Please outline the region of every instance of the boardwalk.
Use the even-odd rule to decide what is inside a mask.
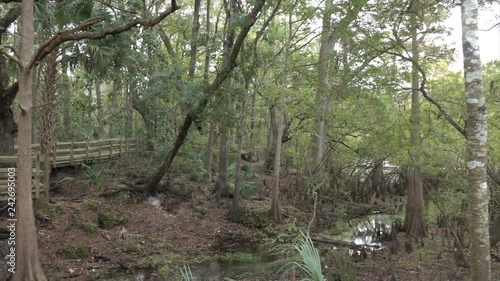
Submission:
[[[75,142],[56,142],[50,155],[44,157],[40,155],[40,144],[32,144],[33,160],[33,171],[32,190],[34,199],[42,197],[48,198],[48,189],[50,172],[51,168],[67,166],[72,166],[97,160],[109,159],[114,157],[119,156],[123,153],[137,150],[138,145],[136,139],[108,139],[104,140]],[[7,196],[8,184],[13,181],[12,172],[9,168],[0,168],[0,200],[6,200]],[[0,156],[0,163],[9,163],[14,168],[17,161],[17,156]]]

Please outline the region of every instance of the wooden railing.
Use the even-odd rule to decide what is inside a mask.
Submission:
[[[17,167],[16,169],[17,156],[0,156],[0,163],[4,164],[5,168],[0,168],[0,200],[5,200],[9,197],[8,190],[9,182],[14,182],[14,184],[17,184]],[[32,159],[32,184],[31,189],[33,194],[32,195],[33,198],[48,197],[47,188],[45,188],[45,182],[48,182],[48,178],[43,169],[44,164],[40,159],[39,155],[34,155]],[[21,188],[16,185],[15,188]]]
[[[88,162],[93,160],[108,159],[120,155],[125,152],[138,150],[137,149],[138,144],[136,139],[109,139],[105,140],[88,141],[74,142],[76,141],[68,142],[56,142],[53,147],[49,156],[50,160],[50,164],[52,167],[73,166],[80,163]],[[32,152],[36,154],[40,154],[40,144],[32,144]],[[17,146],[14,147],[17,151]]]
[[[74,142],[56,142],[53,147],[50,155],[41,155],[39,144],[32,144],[33,166],[33,173],[32,184],[33,198],[36,199],[42,197],[48,198],[48,188],[51,168],[67,166],[72,166],[97,160],[108,159],[119,156],[123,153],[131,151],[136,151],[138,147],[138,143],[136,139],[108,139],[106,140],[86,141]],[[9,168],[0,168],[0,200],[7,200],[8,194]],[[17,160],[17,156],[0,156],[0,163],[5,163],[2,167],[9,163],[12,167],[16,167]],[[17,146],[15,148],[17,152]]]

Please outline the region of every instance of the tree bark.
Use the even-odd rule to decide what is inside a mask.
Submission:
[[[250,76],[245,78],[244,92],[245,94],[242,99],[241,106],[239,122],[238,130],[237,135],[237,154],[235,171],[234,176],[235,176],[234,183],[234,190],[232,206],[231,211],[232,215],[237,215],[239,210],[240,191],[241,177],[241,162],[242,160],[240,156],[243,150],[243,138],[245,130],[246,101],[249,91]]]
[[[216,180],[214,189],[216,194],[217,207],[220,207],[222,196],[228,194],[228,134],[228,130],[224,124],[221,124],[220,129],[220,144],[219,153],[218,172],[218,176]]]
[[[112,138],[116,137],[117,134],[116,129],[116,125],[117,119],[115,119],[116,112],[118,108],[118,101],[117,97],[121,88],[120,85],[120,81],[116,77],[113,81],[112,90],[110,94],[111,104],[110,113],[111,119],[110,117],[109,130],[109,137]]]
[[[46,281],[40,262],[32,202],[31,182],[32,174],[31,147],[32,107],[32,79],[33,69],[29,66],[34,53],[34,19],[33,14],[34,4],[34,0],[23,0],[22,5],[20,49],[20,68],[19,101],[21,110],[19,117],[18,160],[17,178],[16,235],[16,253],[17,261],[15,271],[13,278],[14,281]]]
[[[335,52],[334,47],[335,41],[332,35],[331,26],[331,22],[333,2],[332,0],[326,0],[323,14],[321,40],[320,41],[320,49],[317,68],[318,82],[315,98],[316,106],[319,112],[316,122],[316,132],[312,135],[311,142],[311,157],[313,170],[317,171],[322,165],[325,150],[326,128],[326,116],[329,110],[329,106],[325,104],[328,94],[330,86],[329,77],[330,64],[332,56]]]
[[[98,132],[98,136],[97,139],[102,139],[104,136],[104,118],[103,113],[102,98],[101,85],[101,81],[98,79],[96,79],[95,84],[96,101],[97,109]]]
[[[427,232],[423,216],[423,207],[424,203],[423,196],[423,185],[421,173],[421,141],[420,114],[419,72],[417,68],[419,61],[419,50],[417,34],[417,19],[414,11],[411,15],[411,19],[412,45],[412,57],[413,61],[412,68],[412,92],[411,115],[410,138],[411,149],[410,155],[413,162],[407,173],[407,186],[408,190],[406,211],[405,218],[405,229],[407,234],[414,236],[425,236]],[[416,5],[414,1],[412,5]],[[414,8],[415,6],[410,7]]]
[[[149,177],[146,186],[146,191],[149,193],[156,193],[160,181],[170,168],[172,162],[183,143],[193,122],[198,119],[201,114],[216,91],[236,66],[236,59],[238,56],[242,45],[250,29],[254,24],[258,16],[264,5],[265,0],[258,0],[255,3],[250,13],[246,15],[242,28],[229,55],[224,56],[221,70],[210,85],[206,86],[203,91],[203,95],[197,106],[187,114],[181,127],[174,143],[173,143],[162,164],[154,174]]]
[[[57,62],[58,50],[56,49],[53,53],[49,54],[46,59],[44,89],[43,97],[42,120],[42,128],[40,140],[40,150],[42,155],[49,155],[50,153],[53,141],[53,134],[55,123],[56,107],[56,99],[57,91],[56,87],[57,81]]]
[[[462,18],[462,39],[466,104],[467,108],[467,125],[466,129],[467,151],[467,163],[469,194],[470,221],[471,235],[471,270],[472,280],[491,281],[490,245],[488,208],[489,202],[489,195],[487,181],[487,121],[486,102],[482,82],[482,75],[477,21],[478,15],[478,5],[477,0],[462,0],[461,4]]]

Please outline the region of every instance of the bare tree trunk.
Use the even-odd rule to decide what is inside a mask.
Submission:
[[[276,146],[275,153],[273,175],[273,180],[271,214],[275,223],[280,223],[282,219],[280,208],[280,192],[279,188],[280,184],[280,170],[283,133],[285,128],[286,111],[284,94],[280,92],[280,103],[277,112],[279,115],[277,123]],[[288,81],[288,70],[291,42],[293,34],[292,27],[293,29],[293,13],[298,3],[298,0],[293,3],[293,6],[289,9],[288,20],[288,36],[285,48],[284,56],[283,77],[282,75],[281,87],[286,88]]]
[[[278,130],[276,138],[276,145],[274,162],[273,177],[272,199],[271,212],[272,216],[275,223],[280,223],[282,219],[280,208],[280,198],[279,200],[280,192],[279,188],[280,178],[280,174],[281,152],[282,144],[281,139],[283,134],[284,128],[284,122],[285,106],[283,94],[281,94],[280,108],[279,113]]]
[[[241,175],[241,158],[240,156],[242,152],[245,121],[246,109],[246,101],[249,90],[250,77],[245,77],[245,86],[244,84],[245,92],[241,105],[239,124],[238,128],[237,137],[237,152],[236,165],[234,174],[235,178],[234,183],[234,187],[233,202],[231,211],[232,215],[237,215],[239,210],[240,189]]]
[[[377,197],[381,196],[381,195],[385,194],[385,192],[383,188],[384,179],[383,170],[383,159],[380,159],[375,161],[371,177],[372,190],[373,189]]]
[[[87,114],[88,122],[88,135],[90,139],[92,135],[93,136],[92,116],[93,110],[93,91],[91,86],[87,88],[88,92],[88,110]]]
[[[464,73],[467,116],[466,138],[467,142],[467,162],[469,193],[470,223],[472,243],[471,248],[471,266],[472,280],[491,281],[490,245],[488,211],[489,195],[487,183],[487,117],[485,96],[483,91],[481,63],[479,46],[477,21],[478,15],[478,4],[476,0],[462,0],[461,10],[462,14],[462,42],[464,58]]]
[[[417,19],[415,13],[411,14],[412,50],[412,57],[413,61],[412,70],[412,94],[410,139],[411,147],[411,157],[413,161],[412,165],[409,169],[408,174],[408,194],[405,218],[405,228],[407,233],[413,236],[426,236],[426,229],[423,214],[423,207],[424,203],[423,196],[423,185],[421,173],[421,149],[420,116],[420,102],[419,79],[419,73],[417,67],[419,60],[419,55],[417,33]]]
[[[310,150],[313,170],[316,171],[322,166],[325,150],[326,134],[326,119],[329,109],[329,105],[326,104],[326,97],[330,94],[328,94],[330,86],[329,77],[331,57],[334,53],[334,40],[331,29],[331,22],[333,2],[332,0],[327,0],[325,3],[325,9],[323,13],[323,17],[321,41],[317,70],[318,76],[318,82],[315,99],[317,108],[319,112],[316,122],[316,133],[312,135]]]
[[[53,141],[53,133],[55,125],[56,105],[56,99],[57,71],[57,63],[58,49],[49,54],[46,58],[46,63],[44,75],[45,75],[43,99],[42,103],[45,105],[42,108],[42,130],[40,138],[40,149],[42,155],[48,155],[51,149]]]
[[[46,281],[40,262],[32,202],[31,182],[32,174],[31,147],[32,107],[32,76],[33,70],[30,65],[34,52],[34,20],[33,16],[34,0],[24,0],[22,4],[21,27],[20,52],[20,68],[19,101],[21,110],[19,118],[18,158],[17,183],[16,228],[16,245],[15,245],[17,261],[13,281]]]
[[[210,183],[212,179],[212,152],[214,144],[215,134],[215,130],[216,128],[215,123],[211,122],[210,125],[209,134],[207,142],[206,156],[205,161],[205,169],[208,175],[209,179]]]
[[[111,119],[110,117],[109,133],[109,137],[113,139],[116,135],[116,124],[117,120],[114,118],[116,114],[116,110],[118,109],[118,101],[117,97],[121,88],[118,79],[114,79],[113,81],[112,90],[110,94],[111,104],[110,113]]]
[[[219,153],[218,172],[218,176],[216,180],[214,189],[216,194],[216,198],[217,206],[220,207],[222,197],[228,193],[228,133],[228,129],[221,123],[220,130],[220,144]]]
[[[278,132],[276,117],[276,105],[272,104],[269,107],[268,121],[267,140],[267,149],[266,156],[264,164],[265,171],[271,173],[274,169],[274,161],[276,153],[276,143]]]
[[[99,79],[96,79],[95,84],[96,99],[97,107],[97,111],[98,131],[98,137],[96,138],[100,139],[104,137],[104,123],[103,125],[104,120],[102,103],[101,82]]]
[[[62,121],[64,130],[67,134],[64,136],[65,140],[73,139],[72,134],[73,130],[71,128],[71,98],[70,87],[67,75],[63,74],[60,80],[60,89],[59,93],[61,97],[62,115]]]
[[[212,151],[214,143],[215,131],[215,127],[216,129],[215,123],[211,120],[210,125],[209,134],[207,142],[207,146],[205,162],[205,169],[208,175],[208,179],[211,183],[212,179]],[[205,42],[205,57],[203,79],[205,84],[209,83],[208,82],[209,74],[210,58],[211,52],[210,42],[210,38],[208,35]],[[207,0],[206,9],[206,34],[210,34],[210,0]]]

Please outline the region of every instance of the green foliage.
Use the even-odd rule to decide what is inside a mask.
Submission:
[[[250,210],[245,210],[241,209],[239,214],[234,216],[230,216],[229,219],[234,222],[239,223],[248,227],[255,228],[263,228],[269,225],[270,221],[269,215],[268,211]]]
[[[337,279],[334,280],[344,281],[352,281],[356,280],[357,273],[355,265],[352,261],[349,256],[345,256],[340,252],[335,250],[332,254],[333,257],[338,271]],[[333,277],[330,273],[330,275],[333,281]]]
[[[302,236],[302,240],[294,245],[295,250],[300,254],[299,261],[290,263],[289,262],[288,266],[295,266],[299,268],[306,274],[307,278],[302,280],[309,281],[324,281],[325,279],[322,273],[322,268],[321,261],[318,250],[315,248],[308,231],[305,233],[301,231],[299,232]]]
[[[130,253],[138,253],[142,250],[141,249],[140,245],[139,245],[135,243],[130,243],[132,244],[127,245],[125,249],[125,252]]]
[[[218,256],[219,259],[223,261],[229,262],[233,262],[248,263],[254,262],[258,259],[257,258],[254,254],[250,253],[238,252],[228,252]]]
[[[107,168],[101,167],[94,165],[89,166],[83,163],[81,164],[84,170],[83,177],[84,175],[84,181],[88,188],[92,185],[93,185],[97,191],[99,191],[104,183],[108,180],[108,176],[112,173]]]
[[[189,266],[184,265],[184,267],[180,269],[181,274],[183,279],[183,281],[193,281],[194,279],[193,275]]]
[[[67,247],[65,251],[65,257],[68,259],[83,259],[88,257],[90,253],[90,250],[88,246],[86,246],[82,245],[78,246],[71,245]]]
[[[97,232],[98,226],[96,223],[92,222],[85,222],[83,223],[82,223],[81,227],[84,231],[85,232],[89,234],[93,234]]]
[[[99,213],[97,217],[98,224],[100,228],[107,229],[114,227],[115,223],[114,218],[108,213]]]

